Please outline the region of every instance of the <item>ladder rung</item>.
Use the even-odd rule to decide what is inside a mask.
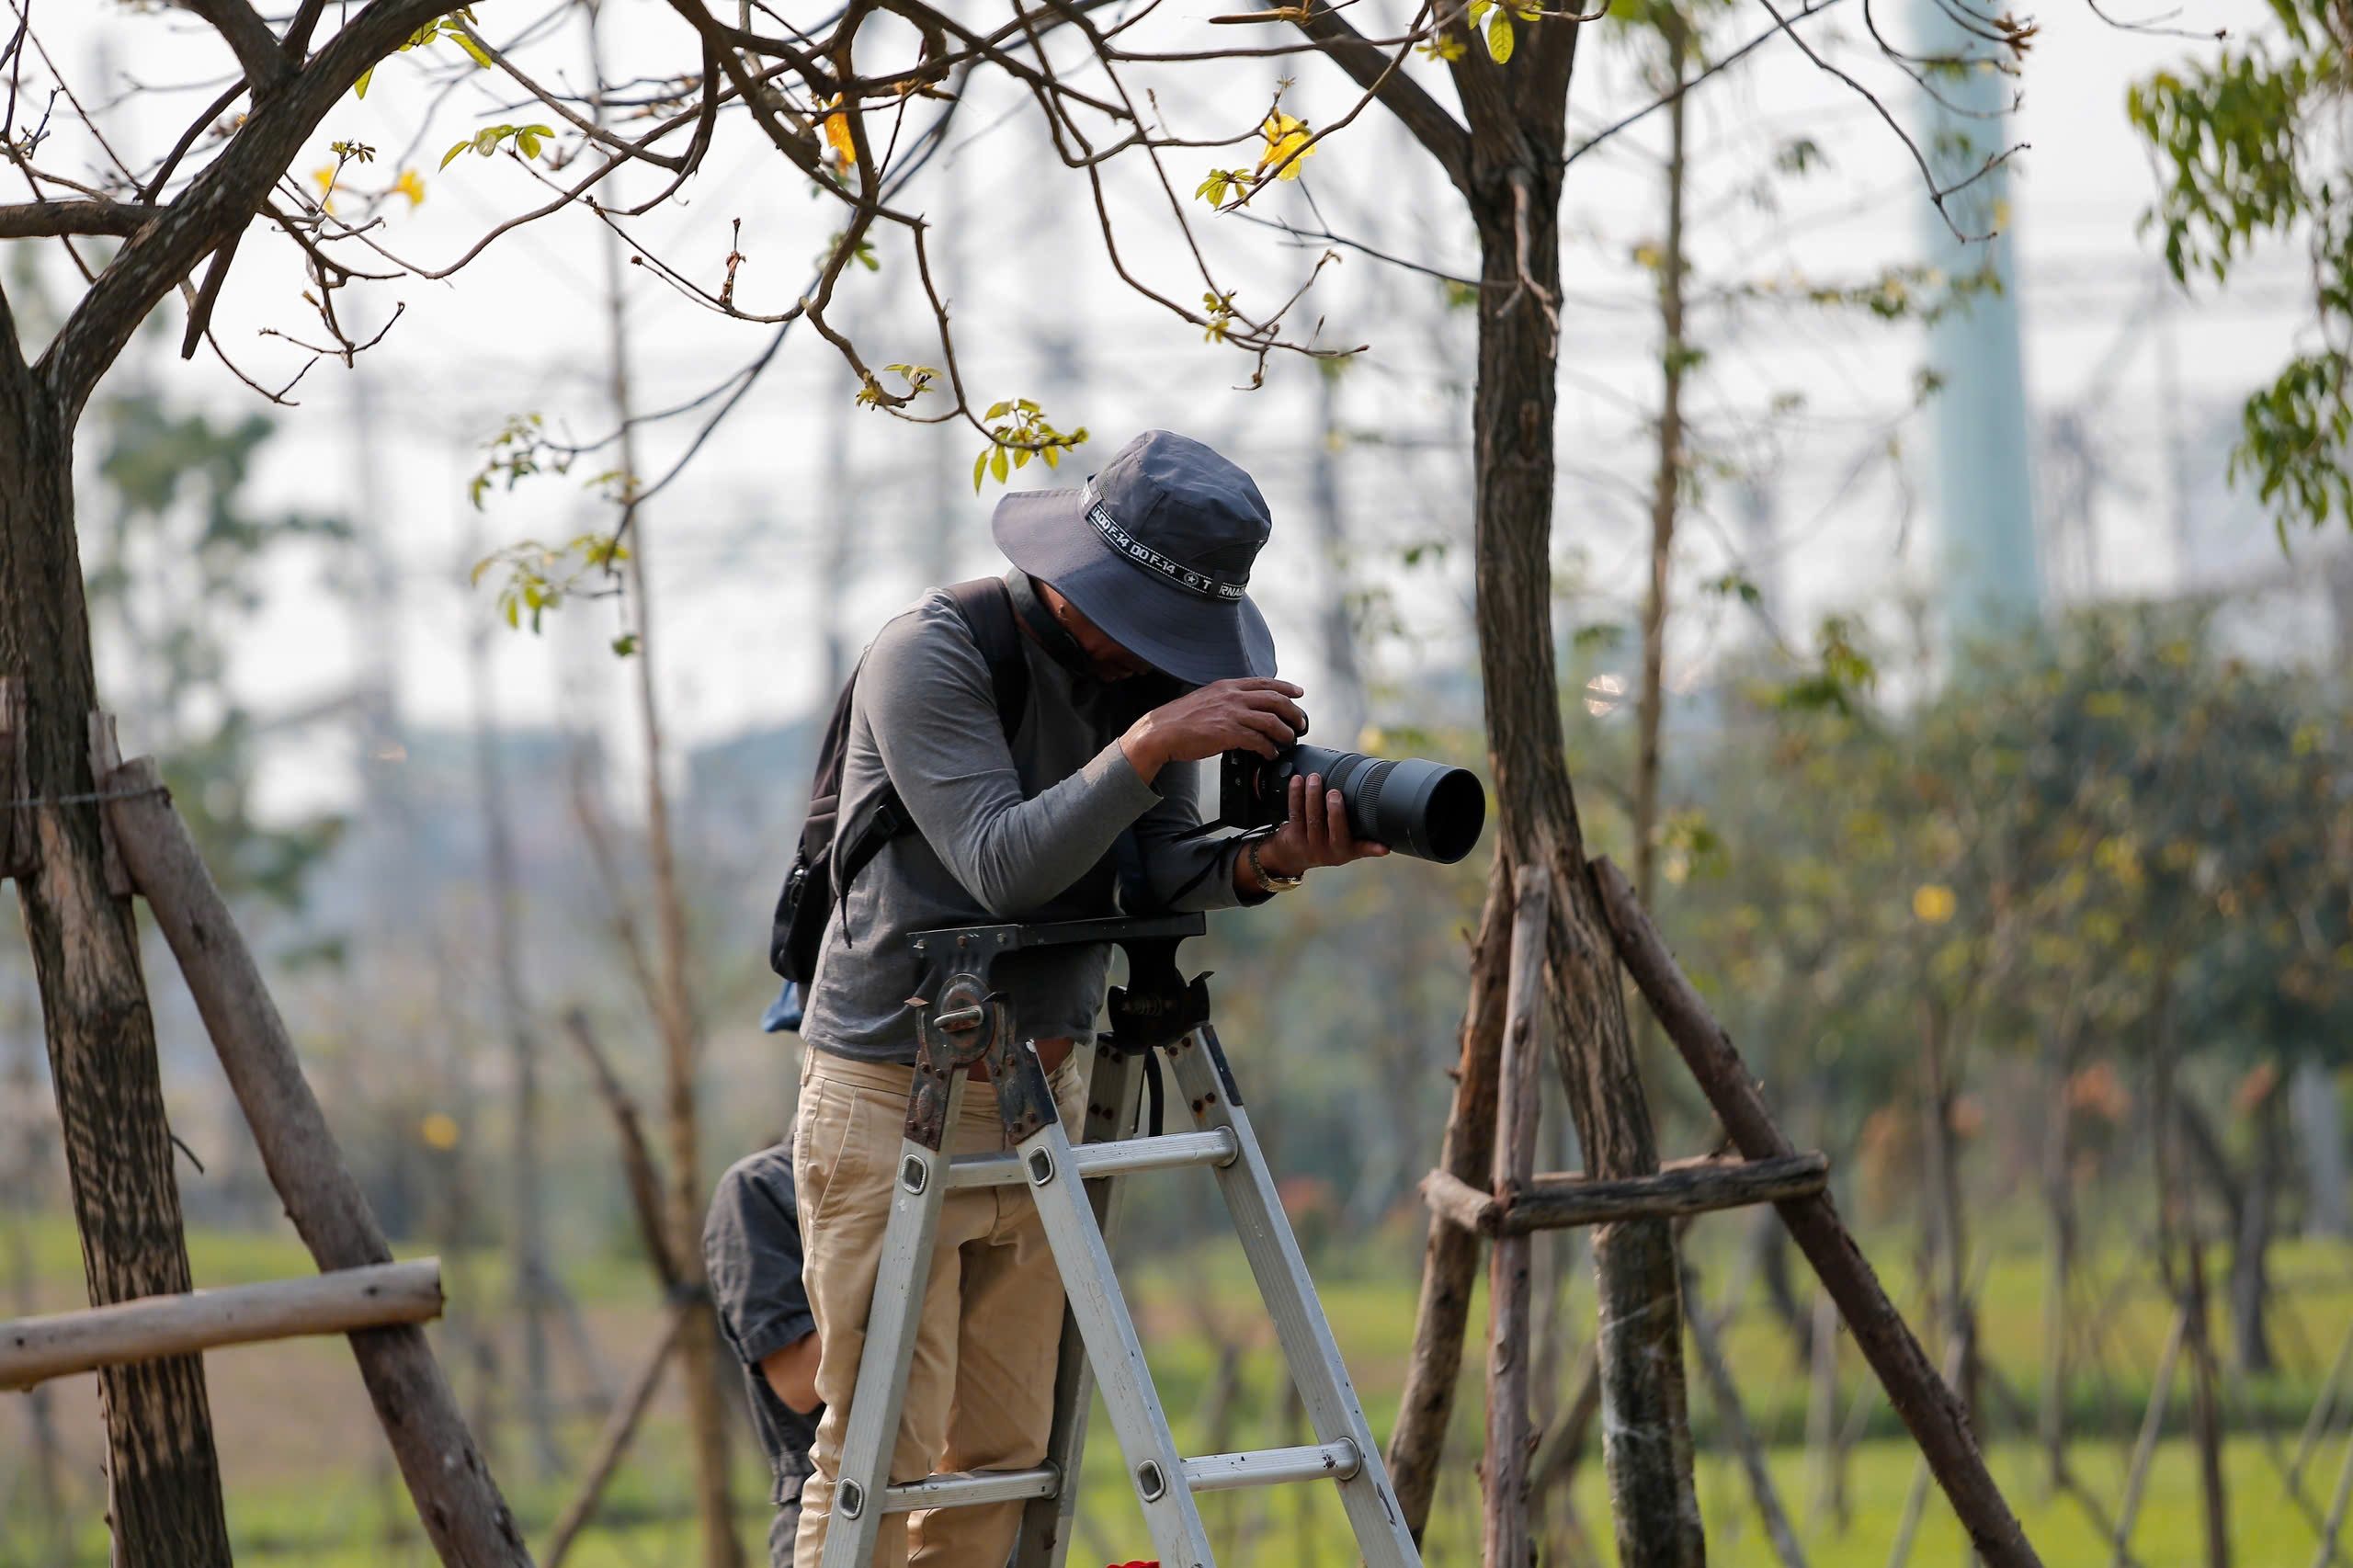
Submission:
[[[1054,1495],[1059,1489],[1060,1474],[1055,1466],[1049,1464],[1031,1469],[937,1473],[915,1483],[890,1486],[884,1493],[882,1511],[886,1515],[926,1508],[965,1506]]]
[[[1326,1444],[1204,1456],[1183,1460],[1188,1485],[1196,1493],[1278,1484],[1324,1478],[1338,1481],[1354,1477],[1361,1463],[1355,1443],[1344,1437]]]
[[[1073,1153],[1082,1178],[1201,1165],[1225,1166],[1238,1156],[1239,1145],[1231,1129],[1220,1129],[1075,1146]],[[948,1185],[950,1190],[1024,1184],[1029,1178],[1017,1154],[1007,1152],[955,1159],[949,1166]]]

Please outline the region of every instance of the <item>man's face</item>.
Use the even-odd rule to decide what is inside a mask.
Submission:
[[[1050,585],[1039,580],[1037,584],[1040,597],[1058,622],[1070,632],[1088,657],[1097,678],[1108,682],[1148,672],[1153,666],[1111,639]]]

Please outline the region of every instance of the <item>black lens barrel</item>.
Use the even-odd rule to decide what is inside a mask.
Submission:
[[[1302,744],[1291,749],[1276,767],[1271,783],[1287,791],[1290,777],[1322,776],[1326,788],[1341,790],[1352,835],[1383,844],[1396,852],[1440,863],[1454,864],[1469,855],[1483,831],[1485,802],[1483,787],[1470,770],[1422,759],[1384,759]]]

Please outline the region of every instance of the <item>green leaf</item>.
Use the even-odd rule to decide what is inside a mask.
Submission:
[[[984,448],[976,459],[973,470],[973,487],[977,494],[981,490],[993,449]]]
[[[454,41],[483,68],[492,68],[494,62],[490,56],[469,37],[451,24],[446,30],[449,37]]]
[[[639,635],[633,631],[617,636],[612,640],[611,648],[616,656],[625,658],[631,656],[639,650]]]
[[[355,96],[361,99],[365,98],[375,67],[371,66],[360,74],[355,85]]]
[[[451,146],[440,162],[439,168],[446,169],[452,161],[470,148],[474,141],[472,137],[461,140]]]
[[[1486,33],[1486,40],[1491,56],[1497,65],[1508,63],[1513,52],[1515,42],[1514,28],[1508,12],[1498,10],[1489,23]]]
[[[516,140],[517,146],[525,157],[536,159],[540,151],[540,138],[531,131],[528,129],[517,133]]]
[[[1009,469],[1006,448],[997,447],[993,449],[990,466],[991,471],[995,478],[1001,483],[1007,481]]]

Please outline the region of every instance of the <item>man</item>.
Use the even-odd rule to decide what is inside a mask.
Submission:
[[[745,1369],[748,1403],[756,1437],[767,1457],[772,1473],[771,1504],[777,1510],[768,1532],[770,1568],[793,1568],[802,1486],[810,1471],[810,1455],[821,1406],[816,1392],[818,1348],[813,1312],[801,1283],[802,1253],[789,1143],[779,1143],[739,1160],[721,1176],[706,1216],[702,1243],[710,1291],[722,1336]]]
[[[1263,901],[1309,871],[1387,851],[1351,839],[1338,793],[1296,780],[1287,824],[1269,836],[1199,836],[1197,764],[1238,748],[1271,756],[1307,730],[1300,687],[1276,678],[1273,642],[1245,586],[1271,521],[1250,477],[1199,442],[1156,430],[1130,442],[1082,489],[1008,495],[994,514],[1029,675],[1027,707],[1009,736],[996,715],[988,664],[949,596],[936,591],[881,631],[859,666],[843,753],[841,822],[893,786],[916,830],[893,838],[841,893],[809,987],[794,1168],[806,1254],[803,1277],[821,1344],[816,1392],[824,1401],[797,1546],[801,1568],[819,1564],[868,1318],[915,1055],[911,931],[1001,919],[1068,920],[1114,914],[1124,888],[1133,903],[1188,913]],[[1018,1468],[1041,1462],[1049,1430],[1063,1293],[1032,1200],[1024,1188],[956,1191],[946,1199],[890,1474],[897,1483],[937,1471]],[[1033,1040],[1067,1130],[1076,1135],[1084,1097],[1071,1047],[1091,1035],[1108,976],[1109,947],[1053,947],[1008,955],[994,970],[1024,1039]],[[1018,1502],[886,1517],[874,1561],[879,1568],[1002,1568],[1018,1528]],[[991,1086],[972,1083],[949,1143],[957,1156],[1006,1147]]]

